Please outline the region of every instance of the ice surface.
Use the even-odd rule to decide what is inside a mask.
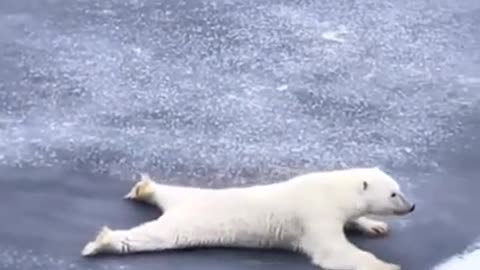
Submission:
[[[66,260],[46,254],[39,254],[31,250],[26,250],[4,249],[0,248],[0,269],[10,269],[12,270],[29,269],[72,270],[92,270],[90,268],[80,265],[71,260]],[[120,262],[113,262],[113,264],[105,265],[94,269],[109,270],[122,270],[135,269]]]
[[[480,263],[480,245],[477,243],[468,248],[462,253],[454,256],[446,260],[442,263],[432,269],[434,270],[475,270],[479,269]]]
[[[129,181],[134,172],[147,171],[167,181],[193,182],[197,185],[225,185],[268,182],[303,171],[350,166],[377,165],[391,167],[412,166],[440,170],[435,154],[431,154],[432,149],[441,149],[446,140],[463,132],[463,118],[477,119],[480,96],[480,4],[476,0],[334,1],[271,1],[267,0],[225,1],[166,1],[134,0],[51,1],[3,0],[0,4],[0,165],[37,166],[59,165],[69,168],[110,174]],[[36,267],[63,268],[55,258],[45,265],[35,265],[51,260],[40,255],[22,255],[0,248],[0,263],[6,268],[10,257]],[[414,184],[411,179],[401,179],[406,184]]]

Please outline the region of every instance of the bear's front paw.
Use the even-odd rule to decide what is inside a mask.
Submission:
[[[385,269],[388,270],[401,270],[401,267],[398,265],[389,263],[389,265],[388,263]]]
[[[372,236],[383,236],[387,234],[389,230],[388,228],[388,224],[384,222],[362,217],[363,218],[359,218],[356,222],[357,227],[362,231]]]
[[[380,262],[375,263],[374,265],[370,265],[366,267],[359,268],[358,270],[401,270],[401,268],[399,265],[383,262],[380,261]]]
[[[367,227],[366,226],[366,230],[369,234],[377,236],[386,235],[388,232],[388,224],[384,222],[371,220]]]
[[[147,201],[150,199],[154,192],[153,182],[150,177],[146,174],[140,174],[141,180],[136,183],[133,187],[124,197],[125,199],[143,201]]]

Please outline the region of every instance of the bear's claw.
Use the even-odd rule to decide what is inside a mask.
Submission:
[[[369,226],[365,228],[366,230],[369,234],[378,236],[385,235],[388,233],[388,226],[386,223],[379,221],[373,221],[373,219],[370,225],[369,223]]]
[[[366,233],[372,236],[383,236],[387,234],[389,230],[388,228],[388,224],[382,221],[380,221],[364,217],[361,217],[355,221],[355,227],[356,227],[365,233]]]

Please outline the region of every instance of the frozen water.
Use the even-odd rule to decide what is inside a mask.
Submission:
[[[84,266],[85,265],[80,265],[68,259],[67,260],[44,254],[39,254],[31,250],[19,250],[8,248],[10,249],[4,249],[0,248],[0,269],[9,269],[13,270],[30,269],[38,269],[61,270],[75,270],[79,269],[84,270],[90,270],[92,269]],[[112,269],[119,270],[135,269],[120,262],[113,262],[113,264],[97,266],[95,269],[104,270],[108,270]]]
[[[290,3],[286,1],[95,1],[49,1],[40,6],[26,1],[2,1],[0,10],[0,163],[8,165],[46,166],[57,165],[108,173],[128,178],[132,173],[143,170],[169,177],[179,176],[206,179],[202,184],[240,183],[266,181],[302,170],[362,165],[417,166],[436,168],[436,160],[425,153],[461,131],[461,123],[457,117],[476,108],[480,97],[478,80],[480,67],[478,23],[479,9],[469,9],[468,1],[349,1],[297,1]]]
[[[480,96],[480,2],[475,0],[335,1],[274,1],[270,0],[188,1],[119,0],[61,1],[2,0],[0,4],[0,165],[35,166],[54,166],[109,174],[121,179],[131,179],[131,174],[144,170],[161,177],[165,181],[191,181],[198,185],[224,185],[266,182],[301,171],[348,166],[369,165],[427,168],[432,172],[440,169],[435,151],[443,148],[445,143],[465,130],[463,118],[477,121]],[[0,268],[88,269],[72,261],[33,252],[27,253],[0,244]],[[463,264],[478,258],[477,250],[460,259],[455,258],[444,268],[470,270]],[[104,269],[119,269],[127,267],[114,262]],[[406,186],[416,185],[402,178]]]
[[[461,254],[456,255],[446,260],[442,263],[432,269],[435,270],[475,270],[479,269],[480,263],[480,246],[477,242],[477,244],[473,245]]]

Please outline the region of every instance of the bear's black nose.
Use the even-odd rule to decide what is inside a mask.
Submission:
[[[413,212],[415,209],[415,204],[413,204],[410,209],[410,212]]]

